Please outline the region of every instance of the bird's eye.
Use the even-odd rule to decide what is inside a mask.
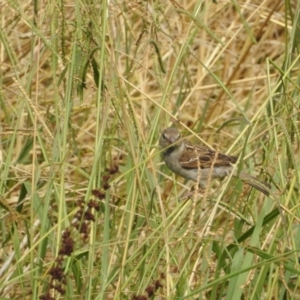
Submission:
[[[165,134],[163,133],[162,132],[162,136],[165,141],[167,138]]]

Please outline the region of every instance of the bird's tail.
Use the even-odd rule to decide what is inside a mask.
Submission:
[[[239,177],[240,179],[249,185],[263,193],[267,196],[269,196],[271,192],[271,185],[268,183],[262,181],[251,175],[244,172],[240,172]]]

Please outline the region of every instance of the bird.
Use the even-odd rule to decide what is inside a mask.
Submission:
[[[270,195],[271,187],[269,183],[264,182],[249,174],[243,171],[238,173],[234,166],[238,159],[238,157],[220,153],[214,150],[197,145],[192,143],[186,139],[182,138],[178,129],[174,127],[168,127],[162,131],[159,141],[159,144],[162,149],[162,158],[169,169],[174,173],[186,179],[192,180],[198,183],[199,187],[205,189],[208,182],[212,179],[217,178],[221,179],[229,175],[233,172],[233,176],[238,176],[241,180],[268,196]]]

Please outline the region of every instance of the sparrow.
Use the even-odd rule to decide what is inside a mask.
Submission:
[[[233,176],[238,176],[241,180],[268,196],[269,196],[271,187],[268,183],[261,181],[255,177],[248,174],[242,171],[237,175],[237,170],[234,170],[234,165],[237,161],[239,157],[223,154],[208,148],[193,144],[186,139],[182,139],[178,129],[171,127],[168,128],[164,129],[160,137],[159,144],[162,149],[162,158],[169,169],[176,174],[188,179],[192,180],[198,183],[199,187],[204,188],[211,179],[217,178],[221,179],[229,175],[233,172]]]

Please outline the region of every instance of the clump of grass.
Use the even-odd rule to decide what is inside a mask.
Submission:
[[[9,299],[56,299],[60,297],[76,299],[184,299],[297,298],[299,293],[298,282],[294,277],[299,275],[298,258],[298,192],[300,181],[298,150],[299,146],[298,113],[299,112],[297,50],[299,3],[268,0],[264,2],[194,1],[126,2],[77,3],[54,2],[46,4],[11,1],[2,6],[1,46],[2,87],[0,97],[0,168],[2,265],[0,269],[0,296]],[[243,185],[240,181],[229,178],[220,183],[214,181],[204,195],[192,194],[193,201],[185,199],[192,184],[172,175],[161,163],[157,141],[162,129],[171,124],[195,141],[241,157],[238,167],[272,184],[272,195],[268,197]],[[75,218],[79,220],[76,226],[71,222]]]

